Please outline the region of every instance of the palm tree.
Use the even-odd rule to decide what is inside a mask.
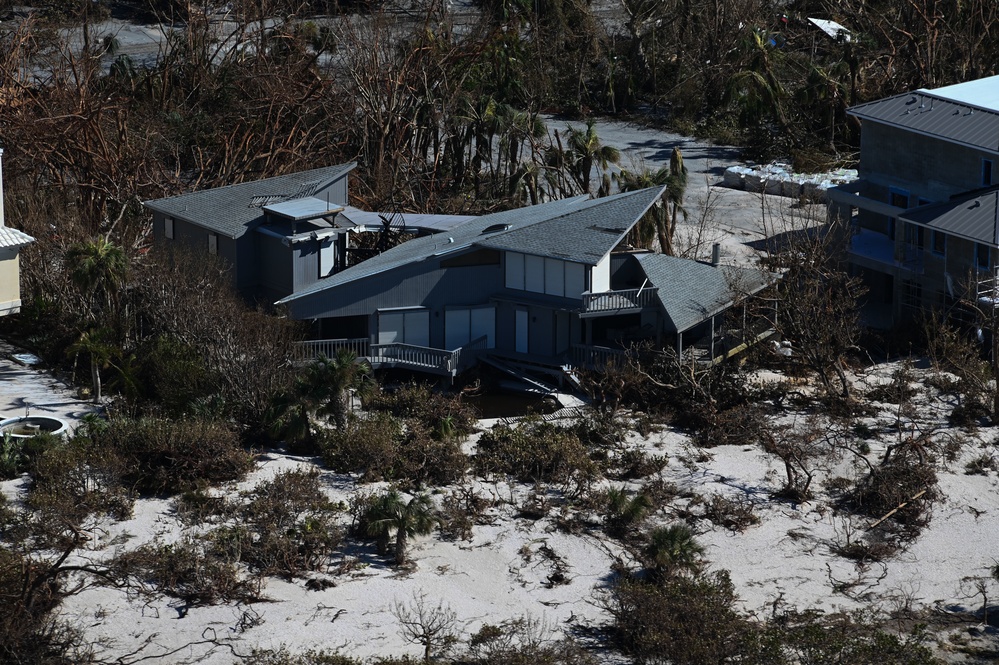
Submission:
[[[74,344],[67,349],[67,353],[75,357],[82,353],[89,355],[90,360],[93,391],[93,400],[95,404],[100,404],[102,400],[102,383],[100,370],[107,367],[110,362],[112,353],[112,347],[106,340],[106,334],[104,329],[94,328],[82,333]]]
[[[691,529],[684,523],[655,528],[648,534],[648,542],[643,552],[644,563],[652,576],[661,581],[674,578],[684,573],[695,573],[701,568],[701,558],[705,548],[697,542]]]
[[[332,418],[337,428],[342,430],[347,426],[350,390],[356,390],[364,395],[374,387],[370,366],[364,361],[359,362],[355,354],[347,349],[340,349],[332,359],[322,355],[306,368],[305,372],[297,378],[292,389],[277,396],[272,403],[270,416],[272,434],[288,441],[303,442],[311,441],[313,434],[311,417],[313,413]]]
[[[574,176],[583,193],[589,194],[591,186],[591,173],[595,163],[600,171],[606,171],[610,164],[617,164],[620,160],[620,152],[616,148],[602,144],[595,130],[595,121],[591,119],[587,121],[585,130],[571,127],[567,128],[567,150],[570,158],[569,162]]]
[[[618,488],[609,488],[606,495],[607,505],[607,521],[609,530],[617,536],[625,535],[629,529],[644,519],[652,507],[652,503],[647,494],[641,492],[630,498],[625,490]]]
[[[93,240],[73,245],[67,250],[65,259],[70,271],[70,279],[83,293],[89,295],[95,302],[99,296],[103,296],[102,305],[110,309],[117,293],[124,284],[127,276],[128,260],[123,248],[113,243],[103,236],[99,236]]]
[[[390,532],[395,529],[396,540],[395,549],[395,562],[397,566],[406,565],[409,539],[416,536],[429,534],[437,522],[432,501],[428,494],[415,495],[408,503],[404,503],[399,493],[393,490],[382,497],[372,506],[368,530],[370,534],[386,541]]]
[[[686,211],[682,206],[687,184],[687,171],[679,148],[674,147],[672,152],[670,166],[653,170],[645,169],[635,172],[623,170],[616,177],[621,192],[635,191],[652,187],[665,187],[663,194],[663,205],[657,204],[649,210],[633,231],[632,244],[643,247],[651,246],[653,233],[658,239],[661,252],[671,256],[677,255],[674,240],[679,213],[686,217]]]

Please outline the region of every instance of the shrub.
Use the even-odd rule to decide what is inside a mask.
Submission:
[[[318,470],[287,470],[278,474],[274,479],[262,482],[242,496],[248,500],[233,511],[238,520],[238,525],[217,530],[211,535],[215,551],[231,556],[263,574],[282,574],[290,577],[306,571],[324,570],[340,546],[343,536],[342,530],[336,523],[337,516],[345,510],[345,506],[331,502],[321,490]]]
[[[240,576],[234,559],[221,557],[217,552],[209,551],[209,543],[188,537],[176,543],[164,545],[144,545],[119,557],[117,563],[119,569],[151,587],[156,592],[177,598],[192,606],[209,605],[221,602],[251,602],[260,598],[251,583]]]
[[[586,449],[575,434],[570,430],[543,421],[535,415],[524,419],[517,427],[499,426],[481,436],[475,458],[475,467],[480,474],[500,473],[510,475],[524,482],[548,482],[565,483],[576,477],[585,480],[594,478],[598,472],[597,466],[589,457]]]
[[[239,445],[237,435],[226,425],[218,421],[195,418],[176,420],[157,418],[127,419],[112,419],[102,431],[90,433],[95,452],[120,458],[122,471],[122,482],[140,492],[152,494],[175,493],[191,489],[205,483],[215,483],[241,478],[251,467],[251,458]]]
[[[927,511],[936,494],[937,477],[920,444],[914,441],[908,441],[890,447],[882,462],[859,480],[853,491],[846,496],[846,505],[855,511],[878,520],[895,510],[883,524],[883,529],[897,529],[901,538],[906,539],[914,538],[928,521]]]
[[[477,421],[477,415],[473,407],[463,402],[460,394],[452,395],[432,390],[428,385],[411,383],[392,391],[382,391],[370,399],[367,405],[370,410],[387,412],[400,419],[418,421],[433,439],[455,438],[462,441],[471,434]]]
[[[55,444],[36,457],[32,469],[32,484],[28,494],[28,504],[35,510],[45,515],[48,521],[78,525],[92,514],[105,514],[120,520],[131,517],[134,495],[126,488],[124,478],[127,472],[123,459],[112,451],[104,450],[85,437],[76,437],[68,441]]]
[[[292,654],[286,649],[254,651],[247,657],[243,661],[245,665],[362,665],[362,661],[339,654],[312,650],[299,654]]]
[[[612,620],[612,638],[622,650],[640,662],[679,665],[705,665],[748,660],[756,645],[757,629],[734,609],[735,595],[733,586],[726,572],[721,572],[692,578],[677,577],[662,585],[630,580],[621,581],[612,588],[607,604]]]
[[[367,418],[352,418],[344,429],[328,432],[320,443],[325,465],[338,472],[361,473],[363,481],[393,480],[438,485],[453,483],[463,478],[468,461],[455,437],[436,437],[426,430],[420,421],[407,421],[405,430],[398,419],[386,412],[373,413]]]

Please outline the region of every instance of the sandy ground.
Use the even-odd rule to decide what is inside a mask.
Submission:
[[[550,635],[601,625],[607,618],[599,603],[615,561],[632,562],[619,544],[601,533],[597,516],[577,515],[578,530],[559,529],[558,510],[537,521],[516,516],[531,486],[473,480],[479,494],[496,502],[489,512],[491,523],[475,527],[471,541],[446,542],[435,535],[416,539],[413,549],[414,569],[398,572],[366,546],[352,545],[342,555],[351,570],[335,577],[336,586],[322,591],[307,591],[304,580],[266,579],[261,603],[188,608],[168,597],[142,598],[118,590],[94,587],[66,600],[61,614],[104,645],[102,655],[115,659],[144,645],[143,655],[168,654],[167,662],[228,663],[256,648],[325,649],[363,657],[422,653],[402,637],[394,608],[412,605],[418,595],[454,611],[466,638],[483,625],[526,616],[542,622]],[[777,607],[833,611],[866,608],[892,612],[910,607],[939,613],[972,610],[981,605],[968,578],[984,575],[999,553],[999,475],[967,475],[964,464],[973,457],[996,454],[993,429],[964,432],[946,426],[945,417],[951,407],[928,389],[920,388],[914,425],[937,428],[934,437],[964,441],[958,458],[938,465],[942,500],[935,504],[930,525],[910,547],[884,562],[859,565],[834,554],[833,547],[866,532],[867,520],[846,517],[832,507],[823,483],[852,470],[849,458],[830,462],[817,473],[815,501],[796,505],[771,498],[782,481],[783,466],[754,447],[724,446],[702,451],[693,447],[685,434],[668,430],[643,438],[633,433],[626,445],[669,457],[661,479],[676,485],[680,496],[648,522],[669,524],[693,493],[707,498],[719,494],[752,505],[761,522],[738,533],[699,519],[694,526],[712,568],[730,570],[743,608],[765,618]],[[185,532],[169,500],[139,500],[132,520],[101,523],[98,539],[83,556],[97,558],[150,541],[171,542]],[[4,360],[5,377],[16,371],[18,379],[0,383],[4,403],[19,405],[15,392],[24,391],[72,421],[89,409],[44,373],[10,367]],[[311,460],[267,453],[247,480],[221,489],[224,494],[246,489],[284,469],[313,465]],[[887,434],[898,409],[885,403],[867,423],[882,434],[870,440],[872,461],[898,434]],[[344,501],[353,493],[378,491],[381,485],[358,486],[351,478],[323,471],[322,480],[331,498]],[[859,391],[888,381],[898,364],[883,364],[856,376]],[[541,548],[545,546],[564,562],[567,584],[551,585],[554,564]],[[12,498],[26,487],[24,478],[2,483],[2,490]],[[999,643],[994,628],[978,627],[979,639]],[[784,425],[805,417],[791,414],[780,421]]]

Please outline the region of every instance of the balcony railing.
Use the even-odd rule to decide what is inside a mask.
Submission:
[[[596,293],[584,292],[582,296],[582,309],[583,313],[606,312],[629,309],[638,309],[652,305],[657,295],[657,287],[644,287],[644,288]]]
[[[437,374],[454,375],[466,369],[476,362],[479,353],[487,347],[487,337],[483,336],[455,350],[447,350],[400,343],[378,344],[369,344],[368,338],[325,340],[318,340],[300,343],[297,347],[296,359],[304,361],[315,359],[323,355],[333,358],[340,349],[348,349],[358,357],[366,360],[375,368],[390,366],[427,371]]]
[[[354,339],[333,339],[306,341],[295,345],[295,359],[301,361],[313,360],[323,356],[327,358],[334,358],[340,350],[348,350],[361,359],[369,355],[369,338],[356,338]]]

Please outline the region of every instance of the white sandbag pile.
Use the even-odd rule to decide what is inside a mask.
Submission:
[[[723,186],[754,192],[760,192],[792,198],[803,198],[808,201],[816,203],[826,203],[826,191],[829,187],[854,181],[858,176],[857,169],[838,169],[828,172],[816,174],[804,174],[794,172],[790,165],[782,162],[776,162],[766,165],[753,167],[743,166],[732,166],[726,169],[723,178]]]

